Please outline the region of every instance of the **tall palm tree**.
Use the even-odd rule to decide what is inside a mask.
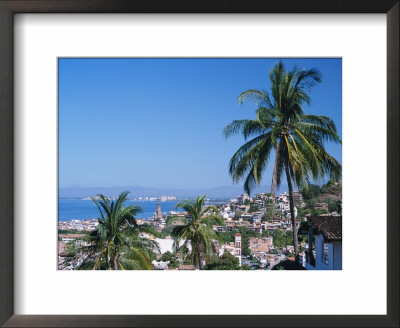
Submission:
[[[328,175],[334,181],[341,177],[341,165],[338,161],[328,154],[324,147],[324,141],[342,142],[337,133],[335,123],[328,116],[306,115],[303,110],[303,104],[310,104],[309,92],[314,85],[321,82],[321,77],[317,69],[304,70],[295,68],[290,71],[286,70],[282,62],[278,62],[269,73],[271,85],[270,91],[249,89],[240,94],[237,101],[241,104],[247,99],[255,101],[257,106],[255,119],[236,120],[225,127],[224,132],[225,138],[242,132],[246,143],[238,149],[231,159],[229,171],[234,181],[238,182],[245,177],[244,188],[248,194],[254,186],[260,184],[266,167],[270,161],[271,152],[275,152],[271,189],[272,199],[274,195],[275,187],[279,187],[283,173],[285,173],[289,191],[290,211],[293,230],[293,240],[296,258],[298,254],[297,230],[295,224],[293,194],[293,184],[300,188],[307,188],[312,178],[315,182]]]
[[[189,243],[191,248],[190,256],[193,264],[195,265],[197,269],[201,269],[203,260],[209,260],[214,254],[214,249],[211,241],[215,240],[221,242],[221,240],[217,233],[212,229],[212,225],[215,224],[224,225],[224,220],[219,215],[217,207],[213,205],[209,206],[204,206],[205,200],[205,196],[201,197],[197,197],[195,202],[181,202],[176,205],[176,208],[181,208],[188,212],[190,216],[190,219],[183,221],[182,218],[177,217],[169,220],[169,224],[176,220],[183,222],[185,224],[174,227],[171,233],[175,240],[174,243],[174,249],[177,250],[181,241],[183,241],[182,249],[188,249]]]
[[[85,251],[89,254],[88,259],[94,261],[93,269],[98,269],[103,268],[112,270],[137,269],[152,269],[151,261],[152,253],[159,250],[159,246],[155,241],[140,236],[140,232],[145,232],[146,228],[138,225],[135,218],[136,214],[141,211],[140,207],[134,205],[124,206],[129,192],[122,192],[114,202],[102,194],[91,198],[99,209],[100,215],[98,229],[92,232],[88,239],[89,245]]]

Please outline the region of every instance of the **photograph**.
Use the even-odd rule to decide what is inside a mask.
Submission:
[[[58,57],[58,175],[57,270],[258,270],[342,270],[342,58],[158,58]]]
[[[399,111],[399,0],[316,1],[244,1],[200,2],[130,1],[0,0],[0,103],[1,191],[2,217],[0,221],[0,327],[12,327],[300,327],[399,327],[399,259]],[[189,285],[193,298],[170,289]],[[89,298],[70,292],[59,293],[67,288],[91,293]],[[289,306],[288,298],[295,290],[300,296]],[[313,290],[307,298],[303,292],[305,282]],[[237,283],[252,283],[252,287],[239,287]]]

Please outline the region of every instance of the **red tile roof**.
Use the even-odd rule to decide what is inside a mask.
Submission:
[[[342,240],[342,216],[321,216],[317,217],[312,217],[307,220],[314,225],[323,235],[328,241],[337,241]]]

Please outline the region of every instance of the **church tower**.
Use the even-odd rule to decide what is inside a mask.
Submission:
[[[156,209],[155,216],[157,219],[161,219],[162,218],[161,205],[162,204],[158,203],[156,205]]]
[[[236,256],[239,260],[239,264],[241,267],[241,256],[242,252],[241,243],[241,235],[240,233],[236,233],[235,236],[235,254],[236,252],[235,258]]]

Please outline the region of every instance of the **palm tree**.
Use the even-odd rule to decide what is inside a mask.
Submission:
[[[329,175],[331,180],[336,181],[341,177],[341,164],[326,152],[324,145],[324,141],[342,142],[337,133],[335,123],[328,116],[306,115],[303,110],[303,104],[310,104],[311,99],[308,93],[315,84],[321,82],[321,77],[317,69],[303,70],[295,68],[291,71],[286,70],[282,62],[278,62],[269,73],[271,85],[270,92],[263,90],[247,90],[239,95],[238,101],[241,105],[246,99],[255,100],[257,107],[255,120],[236,120],[225,127],[224,132],[225,138],[241,132],[246,140],[245,144],[238,149],[231,159],[229,171],[236,183],[245,177],[244,188],[249,195],[254,186],[260,184],[266,167],[270,161],[271,151],[275,151],[271,190],[272,198],[274,198],[275,187],[280,187],[283,172],[285,173],[289,191],[290,211],[293,230],[293,240],[296,257],[298,257],[298,249],[297,232],[295,224],[293,194],[293,184],[300,188],[308,188],[311,178],[316,181]],[[248,141],[249,136],[253,138]]]
[[[145,232],[146,228],[138,225],[135,218],[136,214],[142,209],[134,205],[124,206],[128,193],[123,191],[114,202],[102,194],[91,198],[99,209],[100,215],[98,229],[92,232],[88,238],[89,246],[85,249],[89,255],[87,259],[94,261],[93,269],[98,269],[103,268],[111,270],[138,269],[152,269],[151,260],[154,251],[159,251],[159,247],[156,242],[145,237],[141,237],[140,233]]]
[[[190,242],[191,251],[190,255],[192,262],[196,267],[197,269],[201,269],[203,260],[209,260],[214,254],[214,248],[211,241],[215,240],[221,242],[220,238],[216,232],[212,228],[213,224],[223,225],[224,223],[223,219],[219,216],[217,207],[213,205],[205,207],[204,205],[206,196],[201,197],[197,197],[195,202],[181,202],[176,205],[176,208],[181,208],[188,212],[191,218],[183,221],[180,217],[173,218],[169,220],[169,224],[177,220],[181,221],[184,225],[179,225],[174,227],[171,233],[175,240],[174,243],[174,247],[175,251],[179,249],[179,243],[183,240],[182,251],[187,250]]]

